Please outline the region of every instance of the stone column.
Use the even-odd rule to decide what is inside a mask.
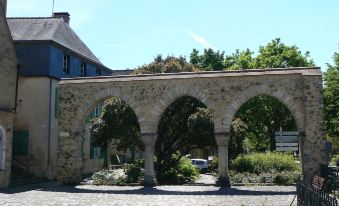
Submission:
[[[155,181],[154,162],[154,147],[157,136],[157,134],[155,133],[141,133],[141,138],[144,144],[145,148],[145,166],[144,185],[147,186],[153,186],[155,185]]]
[[[230,137],[230,133],[224,132],[217,132],[219,133],[215,133],[215,137],[218,147],[218,179],[216,183],[220,186],[223,187],[230,187],[230,183],[228,173],[228,148]]]

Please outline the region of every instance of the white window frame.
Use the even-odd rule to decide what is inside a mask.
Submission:
[[[64,74],[70,74],[70,55],[66,54],[64,54],[63,61],[63,70]]]

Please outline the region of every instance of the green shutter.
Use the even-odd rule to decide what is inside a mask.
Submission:
[[[94,159],[94,146],[91,142],[90,147],[90,159]]]
[[[26,130],[14,130],[13,133],[13,145],[12,143],[13,155],[16,156],[28,156],[28,150],[29,136],[29,132]]]

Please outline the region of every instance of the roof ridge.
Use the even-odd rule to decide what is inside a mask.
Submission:
[[[60,19],[60,17],[6,17],[6,19]]]

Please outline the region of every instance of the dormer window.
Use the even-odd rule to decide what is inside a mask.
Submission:
[[[63,71],[65,74],[69,74],[70,72],[70,56],[66,54],[64,54],[63,63]]]
[[[101,69],[100,68],[96,68],[96,76],[101,76]]]
[[[80,72],[80,76],[82,77],[86,77],[87,75],[87,64],[85,62],[81,62]]]

